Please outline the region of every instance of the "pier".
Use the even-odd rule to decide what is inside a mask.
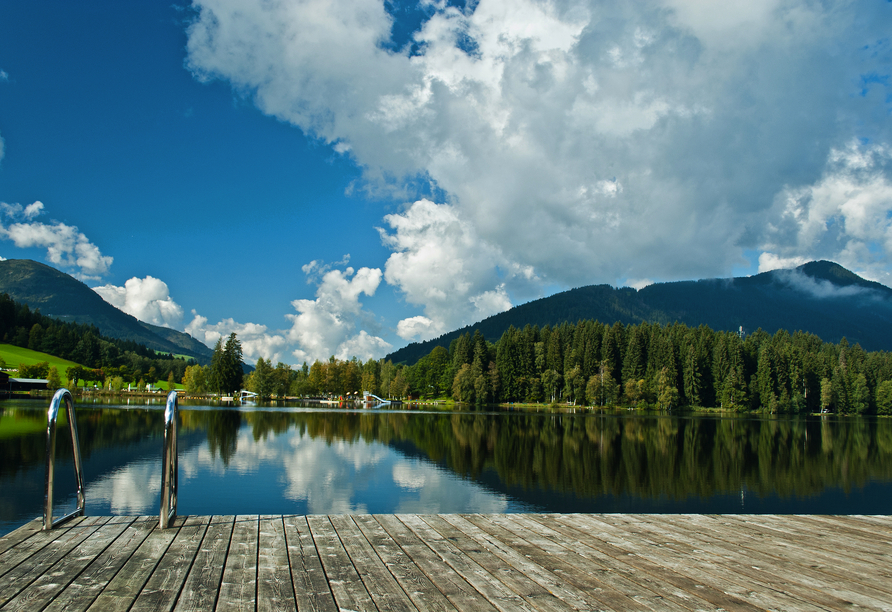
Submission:
[[[892,600],[892,516],[535,514],[177,516],[166,530],[159,527],[158,516],[81,516],[49,531],[37,519],[0,539],[0,610],[420,610],[512,611],[517,610],[726,610],[891,610]]]

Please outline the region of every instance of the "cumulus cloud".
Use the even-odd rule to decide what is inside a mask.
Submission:
[[[362,268],[357,271],[350,267],[343,269],[335,267],[349,262],[349,255],[334,265],[315,260],[302,267],[310,282],[316,284],[316,300],[300,299],[291,302],[298,314],[284,314],[291,327],[281,330],[272,330],[264,325],[253,323],[240,323],[229,317],[211,325],[206,317],[193,310],[192,319],[185,329],[191,336],[210,346],[233,333],[237,335],[247,361],[254,363],[260,357],[276,362],[327,360],[331,356],[345,360],[355,357],[364,360],[381,357],[392,348],[391,344],[360,327],[377,327],[373,316],[363,308],[359,299],[362,294],[373,296],[380,283],[383,273],[378,269]]]
[[[183,316],[183,308],[171,299],[167,284],[161,280],[150,276],[143,279],[134,277],[126,281],[123,287],[107,284],[103,286],[93,288],[103,299],[117,308],[135,317],[139,320],[150,324],[172,328],[178,328]]]
[[[821,299],[843,297],[849,297],[857,295],[877,299],[886,299],[883,295],[872,289],[856,285],[840,286],[827,280],[819,279],[809,276],[799,270],[789,269],[778,273],[777,278],[791,287],[809,295]]]
[[[759,258],[760,270],[795,266],[812,259],[828,259],[890,285],[888,262],[892,256],[892,181],[889,176],[892,165],[892,149],[883,145],[868,145],[852,140],[846,147],[830,149],[823,175],[816,181],[809,185],[784,188],[775,199],[773,214],[774,222],[769,225],[764,246],[765,250]]]
[[[198,14],[188,33],[188,65],[199,80],[224,79],[264,111],[325,141],[363,167],[368,183],[402,185],[422,177],[444,195],[438,203],[420,200],[384,220],[392,231],[383,238],[392,251],[384,276],[425,313],[399,323],[401,338],[424,338],[503,307],[522,291],[633,278],[673,279],[722,275],[743,261],[746,249],[782,259],[810,256],[796,246],[837,241],[844,220],[846,245],[836,250],[861,270],[872,269],[871,241],[886,248],[887,239],[857,237],[870,232],[890,170],[878,151],[892,141],[887,94],[881,82],[862,85],[862,74],[888,74],[892,63],[887,34],[891,18],[888,3],[812,2],[805,0],[759,0],[731,5],[700,0],[643,0],[620,3],[595,0],[481,0],[462,9],[430,2],[430,16],[414,34],[412,52],[387,50],[394,21],[383,0],[250,3],[234,0],[196,0]],[[872,144],[872,168],[849,168],[845,143],[865,136]],[[777,199],[814,211],[814,222],[805,223]],[[861,199],[843,184],[823,184],[831,175],[858,187]],[[817,205],[822,184],[833,216]]]
[[[208,319],[200,315],[192,309],[193,320],[186,326],[185,331],[193,337],[210,347],[214,346],[219,339],[224,341],[230,334],[235,333],[241,345],[244,356],[248,362],[254,363],[261,357],[275,363],[281,360],[288,344],[284,336],[278,332],[272,332],[264,325],[253,323],[238,323],[232,318],[224,319],[214,324],[208,324]]]
[[[20,204],[0,203],[0,211],[9,221],[19,221],[5,226],[0,225],[0,237],[12,241],[17,248],[47,248],[46,256],[48,261],[54,264],[70,268],[77,268],[76,276],[84,280],[96,280],[103,275],[107,274],[113,258],[109,256],[103,256],[99,248],[74,226],[70,226],[57,221],[47,224],[32,220],[44,212],[44,205],[38,201],[24,207]]]
[[[359,299],[362,294],[373,296],[381,282],[382,272],[376,268],[361,268],[357,271],[350,266],[343,270],[333,269],[314,262],[303,268],[317,284],[316,300],[301,299],[293,300],[292,305],[298,314],[285,315],[292,323],[286,335],[289,341],[297,346],[291,354],[300,361],[309,361],[326,359],[333,355],[340,359],[348,359],[355,356],[363,360],[380,356],[392,347],[389,343],[358,328],[363,322],[369,322],[368,314],[363,309]],[[319,276],[311,275],[315,270]]]
[[[454,206],[436,204],[428,200],[418,200],[403,213],[387,215],[384,219],[394,232],[380,231],[384,243],[394,251],[386,262],[385,280],[400,289],[409,303],[424,307],[425,316],[411,317],[399,322],[397,332],[404,339],[428,339],[439,335],[468,320],[478,320],[508,309],[511,305],[503,283],[492,289],[498,268],[521,274],[522,270],[515,270],[499,251],[481,239],[469,223],[460,219]]]

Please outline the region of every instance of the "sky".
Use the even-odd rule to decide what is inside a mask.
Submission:
[[[321,359],[378,358],[410,342],[429,339],[525,302],[573,287],[602,283],[640,288],[652,282],[746,275],[826,258],[885,285],[892,285],[892,8],[890,0],[691,0],[609,1],[201,0],[190,2],[0,2],[0,257],[41,261],[77,277],[111,303],[146,322],[182,330],[209,345],[235,331],[251,364],[260,357],[292,364]]]

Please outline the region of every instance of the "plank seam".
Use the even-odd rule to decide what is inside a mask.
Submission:
[[[137,517],[127,517],[129,520],[124,523],[124,528],[118,535],[113,538],[99,551],[94,555],[90,562],[85,564],[77,574],[71,578],[59,592],[63,592],[92,565],[93,562],[97,559],[115,542],[126,533],[127,529],[134,523]],[[63,557],[58,560],[54,565],[47,570],[49,572],[65,558]],[[41,608],[42,609],[48,606],[52,603],[52,599]],[[110,521],[106,521],[100,528],[108,525]],[[72,551],[77,550],[77,546]],[[86,542],[86,538],[82,544]]]

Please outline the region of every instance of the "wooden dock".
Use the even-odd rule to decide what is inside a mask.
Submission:
[[[159,530],[157,517],[84,517],[45,533],[36,520],[0,539],[0,610],[439,610],[585,610],[724,611],[892,610],[892,516],[535,514],[470,515],[190,516],[177,518],[172,529]]]

